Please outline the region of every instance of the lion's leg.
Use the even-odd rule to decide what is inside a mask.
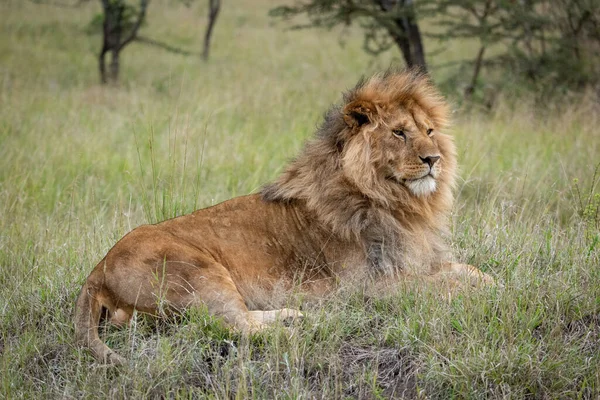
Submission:
[[[254,332],[264,328],[264,324],[249,312],[243,299],[229,273],[223,266],[196,254],[193,258],[184,257],[191,261],[157,261],[159,268],[154,267],[148,268],[149,264],[136,264],[134,260],[112,260],[118,266],[101,262],[91,273],[83,287],[77,301],[75,319],[76,340],[82,346],[90,349],[96,360],[111,364],[123,364],[125,360],[108,347],[99,337],[99,325],[102,309],[106,308],[109,312],[109,322],[121,325],[129,321],[135,309],[145,313],[158,314],[164,309],[183,309],[196,306],[206,306],[211,314],[223,318],[226,323],[246,333]]]
[[[441,278],[449,277],[476,287],[483,286],[490,286],[495,285],[495,281],[492,277],[473,266],[466,264],[452,263],[448,262],[443,264],[441,269],[433,276]]]
[[[299,310],[284,308],[283,309],[264,311],[249,311],[253,318],[260,322],[264,324],[271,324],[277,321],[287,322],[292,320],[299,319],[303,318],[304,316]]]
[[[102,309],[107,298],[102,292],[88,282],[85,283],[77,300],[75,319],[75,327],[76,339],[79,344],[90,349],[95,357],[97,359],[106,363],[115,364],[122,364],[125,360],[109,348],[99,337],[98,327]]]
[[[167,261],[169,273],[169,278],[167,283],[168,289],[164,291],[165,300],[169,307],[177,309],[183,309],[198,306],[207,308],[209,313],[223,319],[225,323],[245,333],[257,332],[264,328],[264,324],[257,314],[250,313],[229,271],[223,265],[200,256],[195,258],[195,262],[173,262]],[[179,268],[188,268],[195,264],[199,270],[199,274],[192,276],[178,271]],[[182,278],[187,275],[187,279]]]
[[[113,325],[120,327],[124,326],[128,326],[130,321],[133,316],[133,311],[128,309],[118,308],[114,310],[109,310],[110,316],[109,322]]]

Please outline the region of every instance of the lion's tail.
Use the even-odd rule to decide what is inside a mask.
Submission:
[[[75,332],[76,340],[79,345],[90,349],[97,360],[111,364],[122,364],[125,360],[106,345],[99,337],[99,324],[103,305],[101,301],[103,297],[101,291],[91,285],[89,279],[83,286],[76,303],[75,320]]]

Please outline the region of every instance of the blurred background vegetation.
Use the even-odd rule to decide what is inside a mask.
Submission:
[[[518,80],[511,89],[522,88],[540,93],[545,99],[549,95],[562,95],[569,91],[598,86],[600,66],[600,3],[593,0],[442,0],[368,0],[364,1],[332,0],[297,0],[284,5],[274,5],[268,14],[287,22],[292,29],[348,27],[356,24],[363,30],[363,49],[374,55],[389,51],[399,52],[407,67],[419,67],[427,72],[426,55],[431,55],[430,45],[425,46],[424,37],[445,46],[454,41],[475,41],[477,45],[461,59],[451,62],[447,67],[457,66],[447,86],[463,86],[465,99],[483,96],[484,88],[493,97],[508,80]],[[118,81],[120,52],[130,43],[136,41],[160,47],[168,51],[190,55],[192,51],[164,41],[161,35],[152,39],[137,33],[145,21],[150,0],[101,0],[102,12],[94,16],[88,27],[88,34],[102,33],[103,43],[99,56],[99,67],[102,83]],[[221,0],[209,0],[203,5],[209,8],[202,50],[202,58],[208,61],[212,34],[221,8]],[[53,3],[65,7],[77,7],[93,0],[78,0],[72,3]],[[202,0],[180,0],[188,9]],[[106,53],[111,53],[110,73],[106,71]],[[152,26],[144,31],[152,33]],[[42,4],[45,0],[32,0]]]

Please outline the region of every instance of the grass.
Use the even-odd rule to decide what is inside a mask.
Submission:
[[[272,4],[265,0],[224,6],[214,36],[210,63],[136,44],[124,50],[121,88],[100,87],[95,58],[101,37],[85,35],[86,25],[100,9],[95,2],[72,10],[11,0],[0,3],[0,212],[0,397],[9,398],[233,398],[390,398],[597,398],[600,394],[600,240],[598,209],[600,150],[598,101],[582,96],[578,102],[537,109],[525,101],[503,100],[492,115],[457,112],[452,132],[458,144],[461,168],[451,239],[457,259],[477,265],[503,282],[505,287],[462,294],[450,300],[430,289],[405,289],[375,294],[355,290],[337,294],[321,305],[305,305],[307,319],[291,327],[278,326],[263,335],[245,340],[199,309],[186,314],[177,322],[136,316],[130,329],[105,328],[104,338],[130,362],[120,370],[103,366],[73,344],[72,314],[76,296],[90,269],[123,234],[143,223],[154,222],[254,191],[275,177],[313,131],[325,109],[361,76],[394,63],[394,54],[372,60],[360,50],[361,32],[353,28],[345,32],[288,31],[265,16]],[[159,37],[199,53],[205,6],[188,9],[176,3],[152,3],[144,35]],[[461,54],[470,58],[469,47],[461,43],[431,60],[434,79],[442,81],[453,72],[436,66]]]

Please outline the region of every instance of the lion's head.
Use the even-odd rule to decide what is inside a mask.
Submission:
[[[330,109],[316,135],[276,182],[262,189],[263,198],[269,201],[287,201],[302,200],[334,229],[345,234],[363,235],[368,230],[378,231],[375,235],[390,236],[389,231],[405,231],[408,227],[424,226],[435,227],[443,230],[445,217],[452,204],[452,188],[455,176],[456,158],[453,140],[443,132],[448,123],[449,106],[424,74],[414,70],[404,71],[388,71],[360,81],[352,90],[345,94],[343,103]],[[390,214],[396,222],[390,222]]]
[[[379,192],[390,184],[402,185],[415,197],[427,197],[452,181],[455,167],[454,148],[451,139],[442,132],[447,125],[448,115],[448,107],[426,77],[417,71],[398,73],[388,72],[359,83],[346,97],[345,104],[341,110],[347,128],[339,131],[337,137],[344,143],[342,152],[343,168],[347,176],[351,180],[366,193],[377,197]]]

